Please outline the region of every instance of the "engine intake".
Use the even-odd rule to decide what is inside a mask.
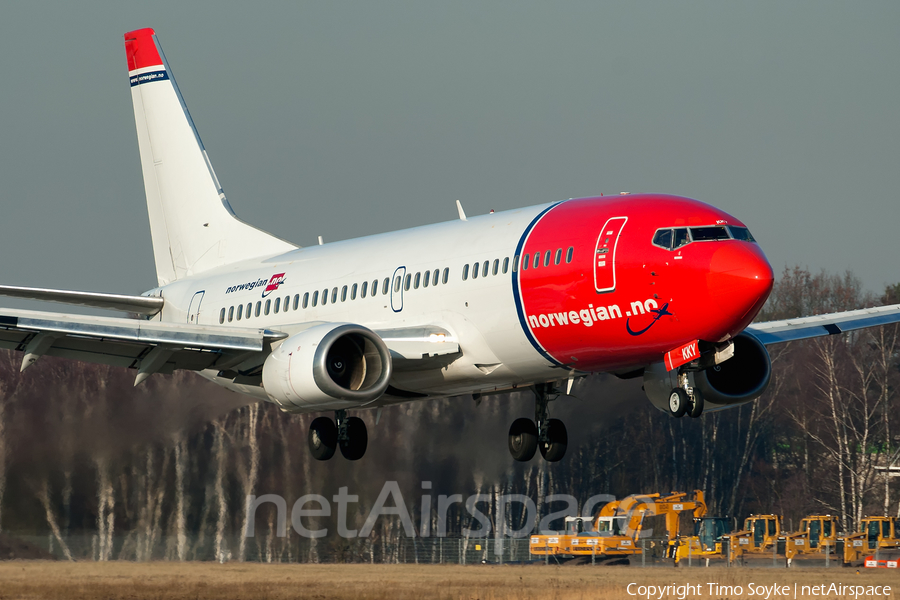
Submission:
[[[749,333],[743,332],[734,338],[734,353],[733,357],[715,366],[702,371],[688,374],[692,385],[698,388],[703,395],[706,411],[730,407],[754,400],[763,394],[767,388],[771,377],[771,362],[765,346]],[[667,372],[663,363],[656,363],[645,369],[644,376],[644,390],[651,402],[660,410],[668,411],[668,396],[672,389],[678,385],[677,370]]]
[[[366,404],[380,397],[387,389],[392,371],[390,352],[383,340],[372,331],[359,325],[330,323],[316,326],[289,337],[267,357],[263,367],[263,385],[270,398],[286,410],[339,409]]]

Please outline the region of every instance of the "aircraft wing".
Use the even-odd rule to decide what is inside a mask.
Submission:
[[[162,309],[164,302],[163,298],[147,296],[137,296],[40,288],[0,285],[0,295],[50,302],[56,302],[149,315],[154,315]]]
[[[44,354],[84,361],[138,369],[136,385],[154,373],[171,373],[174,369],[200,370],[213,368],[223,370],[231,368],[256,355],[267,354],[272,341],[286,337],[286,333],[258,329],[223,326],[207,326],[132,319],[22,310],[0,309],[0,347],[25,352],[22,371]]]
[[[900,304],[891,305],[829,314],[753,324],[745,330],[766,345],[794,341],[841,333],[866,328],[896,323],[900,323]]]

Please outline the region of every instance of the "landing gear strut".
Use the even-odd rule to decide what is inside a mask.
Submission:
[[[671,392],[669,398],[669,408],[670,412],[674,417],[679,418],[686,414],[693,418],[697,418],[701,416],[704,405],[704,400],[702,394],[699,389],[690,385],[687,373],[683,372],[679,374],[679,387],[674,388]]]
[[[312,456],[317,460],[328,460],[334,455],[336,448],[340,446],[341,454],[348,460],[355,461],[363,457],[367,447],[367,429],[365,424],[359,417],[346,417],[346,410],[337,410],[334,421],[327,417],[318,417],[311,423],[308,436],[308,443]]]
[[[509,449],[512,456],[515,460],[523,462],[531,460],[538,448],[542,455],[549,462],[557,462],[564,457],[568,441],[566,428],[562,421],[549,418],[549,402],[556,399],[558,395],[552,384],[538,384],[533,387],[536,396],[535,413],[534,421],[524,418],[515,419],[509,431]]]

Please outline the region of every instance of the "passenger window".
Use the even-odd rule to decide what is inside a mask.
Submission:
[[[411,286],[412,275],[411,274],[407,274],[405,278],[405,291],[409,290]]]
[[[347,298],[348,286],[344,285],[341,290],[341,302],[345,302]]]
[[[246,318],[248,318],[248,320],[251,316],[252,310],[252,303],[248,303],[246,307]]]
[[[234,314],[234,308],[233,306],[229,308],[228,317],[228,321],[231,322],[232,322]]]
[[[261,313],[261,301],[257,301],[255,309],[255,317],[259,317]]]
[[[681,228],[673,230],[673,249],[676,249],[682,246],[686,245],[690,243],[690,239],[686,228]]]
[[[518,271],[519,259],[519,255],[514,256],[513,265],[513,273],[517,272]]]
[[[286,296],[284,299],[283,304],[283,312],[287,312],[289,310],[290,296]]]
[[[222,324],[224,323],[226,309],[223,307],[220,312],[219,319],[219,323]]]
[[[485,260],[483,264],[482,269],[482,277],[486,277],[488,275],[489,265],[489,261]]]
[[[242,320],[243,312],[243,304],[239,305],[238,306],[237,315],[237,319],[238,321]]]
[[[502,274],[506,274],[508,271],[509,261],[509,257],[505,257],[503,260],[502,267]]]
[[[383,281],[382,288],[382,295],[386,295],[388,294],[389,282],[389,278],[385,278]],[[398,286],[398,291],[399,289],[399,284]],[[398,281],[399,283],[399,279],[398,277]]]
[[[368,283],[369,282],[365,281],[361,284],[360,291],[360,298],[365,298],[367,294],[368,287]]]
[[[540,253],[536,253],[534,256],[534,260],[533,265],[534,268],[538,268],[540,264]]]
[[[298,310],[299,306],[300,299],[300,295],[296,294],[294,297],[293,306],[293,310]]]
[[[269,316],[271,304],[271,300],[266,300],[264,310],[264,314]]]
[[[351,291],[351,300],[355,300],[357,296],[358,286],[355,282],[352,286]]]
[[[302,304],[302,308],[304,309],[308,308],[309,298],[309,293],[307,292],[303,294]]]
[[[472,264],[472,278],[475,279],[479,276],[480,266],[477,262]]]
[[[549,250],[545,252],[544,263],[544,267],[549,266],[551,260],[552,252],[553,251]]]
[[[652,243],[657,246],[667,249],[672,249],[672,229],[665,229],[663,230],[658,230],[655,234]]]
[[[730,239],[728,231],[724,226],[711,226],[709,227],[697,227],[691,228],[691,238],[695,241],[714,241]]]
[[[462,280],[464,281],[468,279],[469,269],[469,265],[465,264],[463,268],[462,275]]]
[[[574,247],[569,247],[567,251],[566,258],[566,264],[571,263],[572,259],[573,259]]]
[[[561,249],[557,249],[554,260],[554,265],[559,265],[561,261],[562,257],[562,249],[560,248]]]
[[[448,283],[449,275],[449,267],[445,267],[443,273],[442,281],[443,285]]]
[[[430,271],[425,271],[424,274],[422,282],[423,287],[427,287],[430,285],[431,275]]]
[[[433,272],[432,279],[432,286],[437,286],[439,282],[440,273],[439,269],[435,269]]]
[[[415,275],[414,285],[414,289],[418,289],[421,281],[421,273],[417,272]]]
[[[402,283],[402,280],[400,276],[395,277],[394,286],[394,292],[396,293],[400,291]]]
[[[527,270],[530,263],[530,254],[525,254],[522,263],[522,268],[523,270]]]
[[[312,306],[315,307],[317,306],[318,302],[319,293],[317,289],[313,294],[312,299]]]
[[[321,299],[321,303],[323,306],[327,305],[328,301],[328,289],[326,289],[322,291]]]
[[[337,300],[337,296],[338,290],[337,286],[332,289],[331,302],[333,305]]]
[[[499,259],[494,259],[492,269],[492,275],[496,276],[498,274],[499,270]]]
[[[280,298],[276,298],[275,300],[274,307],[274,314],[278,314],[280,305],[281,300]]]

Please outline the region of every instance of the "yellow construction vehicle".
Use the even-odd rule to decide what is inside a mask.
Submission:
[[[647,529],[655,516],[663,516],[667,542],[671,542],[678,535],[680,514],[690,510],[695,517],[701,517],[707,511],[702,490],[695,490],[690,498],[685,492],[674,492],[665,497],[655,494],[632,496],[618,502],[608,504],[601,509],[590,528],[587,525],[587,519],[583,517],[570,517],[566,519],[566,532],[561,534],[531,536],[531,555],[540,556],[552,555],[557,559],[569,559],[579,557],[590,557],[592,561],[608,562],[642,552],[639,538]],[[654,547],[660,547],[654,541]]]
[[[771,515],[752,515],[745,520],[743,530],[728,534],[728,560],[729,564],[740,563],[746,563],[748,558],[763,558],[767,560],[771,557],[774,561],[779,556],[784,556],[781,516]]]
[[[828,566],[832,563],[838,564],[843,562],[843,557],[838,552],[838,547],[841,542],[838,536],[838,519],[830,515],[810,515],[801,520],[799,531],[785,536],[785,555],[788,567],[794,565],[796,561],[800,561],[809,566],[813,564]]]
[[[895,517],[884,517],[870,516],[862,519],[857,533],[847,535],[844,539],[843,555],[844,563],[853,566],[887,560],[896,561],[900,555],[900,524]]]
[[[694,528],[693,535],[687,536],[680,536],[672,542],[670,554],[675,560],[676,566],[709,565],[711,560],[727,560],[727,536],[731,529],[729,519],[718,517],[695,518],[693,524]]]

